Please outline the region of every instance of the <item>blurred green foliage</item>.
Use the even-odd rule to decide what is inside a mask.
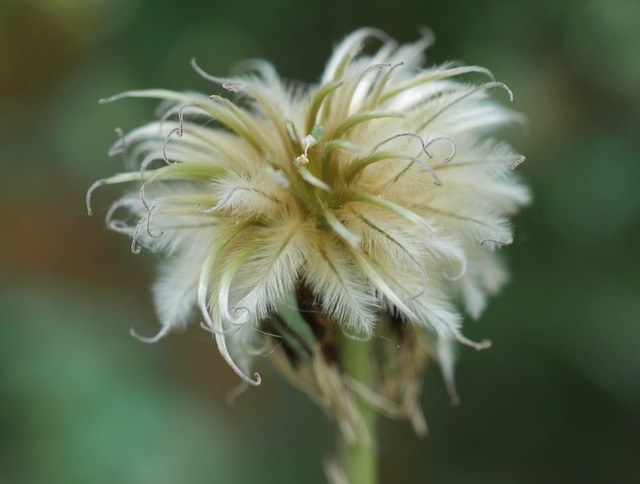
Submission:
[[[429,0],[296,2],[289,0],[231,2],[147,0],[4,0],[0,5],[0,369],[0,483],[157,483],[324,482],[320,463],[332,452],[334,435],[321,412],[261,363],[265,383],[227,406],[224,399],[237,383],[206,334],[196,328],[148,347],[128,337],[129,327],[151,334],[156,327],[148,290],[153,273],[151,256],[128,254],[129,241],[105,231],[99,218],[86,218],[83,193],[93,180],[116,171],[123,161],[105,155],[118,126],[129,130],[149,118],[155,106],[139,99],[99,107],[97,99],[128,89],[159,87],[217,92],[220,88],[200,79],[188,65],[192,56],[210,73],[224,74],[245,57],[265,57],[286,77],[311,82],[318,77],[334,43],[359,25],[378,26],[403,42],[415,39],[420,24],[434,29],[438,43],[427,53],[432,64],[454,59],[488,67],[516,93],[513,108],[528,114],[528,128],[505,133],[529,160],[518,169],[533,187],[535,203],[516,219],[518,238],[505,252],[513,272],[513,283],[491,305],[480,324],[467,323],[468,335],[492,338],[495,347],[480,355],[463,348],[457,375],[463,406],[451,408],[436,367],[429,369],[423,404],[432,435],[421,441],[403,423],[382,423],[381,463],[383,483],[636,483],[640,448],[640,254],[636,247],[640,234],[640,137],[637,130],[640,105],[640,3],[633,0],[514,1]],[[98,193],[94,204],[104,212],[111,193]]]

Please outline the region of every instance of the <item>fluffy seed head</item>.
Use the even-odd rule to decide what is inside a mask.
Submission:
[[[212,332],[223,356],[241,378],[256,385],[260,376],[248,376],[251,358],[265,341],[276,337],[292,362],[319,341],[318,333],[338,330],[365,340],[382,333],[423,338],[437,350],[446,377],[451,379],[453,341],[481,348],[487,344],[468,341],[461,333],[462,311],[477,319],[484,308],[487,295],[496,292],[506,280],[506,271],[495,249],[513,240],[508,218],[529,199],[527,189],[519,183],[511,170],[524,159],[510,147],[489,137],[490,129],[522,118],[487,99],[495,92],[511,97],[511,91],[483,68],[448,64],[424,69],[423,50],[431,42],[428,35],[413,44],[400,45],[375,29],[360,29],[337,45],[319,84],[303,87],[286,84],[266,61],[247,62],[245,74],[228,79],[208,75],[193,61],[194,70],[217,85],[214,95],[156,89],[128,92],[109,98],[144,97],[163,99],[159,119],[122,136],[110,153],[124,153],[131,169],[95,184],[131,183],[139,187],[114,203],[106,216],[109,228],[132,237],[132,250],[137,253],[142,246],[168,256],[152,289],[162,329],[157,337],[185,324],[199,312],[203,327]],[[378,45],[370,54],[364,53],[365,44]],[[303,322],[296,330],[292,323],[296,318]]]

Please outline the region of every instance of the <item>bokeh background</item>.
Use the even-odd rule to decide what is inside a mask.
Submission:
[[[420,440],[403,421],[381,424],[381,482],[406,483],[639,483],[640,469],[640,150],[640,2],[633,0],[534,1],[490,0],[299,1],[289,0],[200,1],[136,0],[1,0],[0,15],[0,483],[323,483],[322,460],[332,454],[336,434],[325,416],[262,361],[263,384],[227,406],[225,398],[239,381],[220,358],[209,334],[197,328],[147,346],[128,336],[130,327],[149,335],[157,329],[149,292],[156,264],[151,254],[131,255],[127,238],[106,231],[101,218],[86,216],[84,197],[89,184],[122,168],[122,159],[106,157],[117,127],[131,129],[152,117],[155,101],[131,100],[100,106],[97,99],[129,89],[159,87],[217,92],[220,88],[200,79],[188,64],[194,55],[208,72],[225,75],[237,60],[259,56],[274,62],[286,78],[316,81],[335,42],[358,26],[379,26],[401,41],[415,40],[420,25],[429,25],[438,36],[427,63],[456,59],[488,67],[516,93],[512,107],[527,114],[530,124],[504,133],[529,160],[518,169],[532,187],[536,202],[517,217],[517,241],[504,251],[513,271],[512,284],[491,305],[480,322],[466,324],[468,336],[493,339],[493,349],[480,353],[463,348],[457,374],[463,405],[451,407],[437,368],[431,367],[425,382],[423,404],[431,435]],[[94,205],[101,215],[117,191],[97,192]]]

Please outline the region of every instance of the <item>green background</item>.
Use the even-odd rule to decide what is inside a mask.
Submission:
[[[242,58],[262,57],[274,62],[284,77],[312,82],[318,78],[334,44],[350,31],[362,25],[377,26],[402,41],[413,41],[421,24],[433,28],[438,42],[428,51],[428,64],[454,59],[488,67],[516,93],[512,107],[528,115],[527,129],[508,129],[504,134],[529,160],[517,169],[532,187],[535,203],[516,218],[517,240],[504,251],[512,270],[512,282],[478,323],[468,322],[465,331],[471,337],[493,339],[493,348],[480,354],[463,347],[457,375],[463,405],[451,407],[436,366],[429,369],[422,401],[431,436],[420,440],[404,422],[383,422],[381,429],[381,482],[406,483],[630,483],[638,480],[640,448],[640,142],[638,115],[640,108],[640,2],[629,0],[539,1],[533,2],[498,0],[304,2],[289,0],[200,1],[134,0],[1,0],[0,17],[0,483],[322,483],[322,461],[333,453],[335,434],[330,421],[302,395],[293,390],[263,360],[258,363],[264,382],[228,406],[224,399],[239,381],[219,356],[210,335],[195,327],[150,346],[129,337],[129,328],[151,335],[157,327],[149,292],[157,264],[152,254],[131,255],[127,238],[106,231],[101,216],[88,218],[84,206],[85,189],[96,179],[119,171],[123,160],[105,154],[117,137],[113,128],[131,129],[152,117],[154,102],[133,99],[100,107],[96,100],[129,89],[160,87],[217,92],[221,89],[199,78],[188,65],[193,55],[208,72],[223,75]],[[94,205],[100,216],[117,191],[97,192]]]

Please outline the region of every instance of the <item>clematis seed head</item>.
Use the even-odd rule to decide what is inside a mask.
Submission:
[[[464,312],[477,319],[485,307],[487,296],[500,290],[508,275],[497,249],[513,240],[510,217],[529,200],[529,193],[512,170],[525,159],[508,145],[489,136],[494,128],[522,120],[522,116],[489,99],[503,90],[511,98],[511,91],[482,67],[447,64],[425,68],[423,53],[430,37],[402,46],[378,30],[365,28],[348,35],[336,48],[318,84],[294,88],[282,80],[270,64],[257,60],[246,64],[247,72],[237,77],[213,77],[192,61],[195,71],[213,83],[214,95],[156,89],[124,92],[103,102],[133,97],[162,99],[159,119],[122,135],[110,153],[123,153],[131,169],[95,183],[87,195],[88,212],[92,190],[102,185],[127,184],[134,188],[114,202],[107,216],[107,227],[131,237],[133,253],[145,248],[166,257],[152,291],[161,328],[154,341],[197,317],[214,338],[223,357],[245,383],[259,385],[260,377],[250,371],[255,354],[267,353],[291,380],[345,421],[351,422],[349,406],[339,394],[345,389],[388,415],[409,417],[421,429],[415,406],[426,361],[430,355],[439,360],[454,400],[453,369],[456,342],[482,350],[490,343],[469,341],[461,332]],[[379,378],[373,387],[365,388],[345,378],[340,369],[340,335],[374,345]]]

